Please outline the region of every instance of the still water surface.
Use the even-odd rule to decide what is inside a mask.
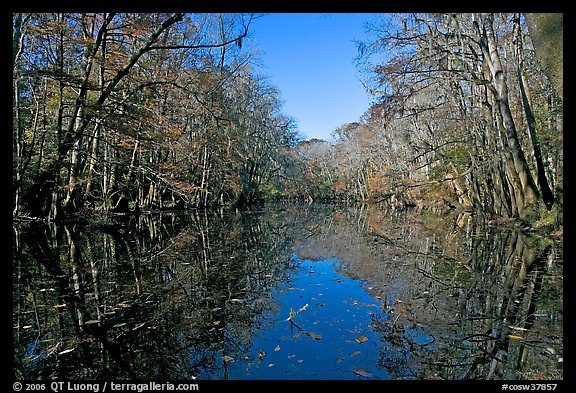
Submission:
[[[415,211],[384,211],[371,207],[341,207],[317,205],[287,205],[240,213],[192,212],[134,216],[111,216],[84,223],[14,225],[13,272],[13,325],[14,375],[20,379],[130,379],[135,380],[260,379],[563,379],[563,259],[561,238],[548,237],[490,225],[469,215],[437,215]]]

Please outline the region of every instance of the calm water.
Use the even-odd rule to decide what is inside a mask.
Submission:
[[[437,215],[412,211],[384,211],[369,207],[299,206],[289,205],[242,213],[165,213],[154,215],[105,217],[84,223],[14,225],[13,258],[13,335],[14,375],[20,379],[120,379],[143,380],[242,379],[483,379],[563,379],[563,257],[561,240],[488,225],[468,215]]]

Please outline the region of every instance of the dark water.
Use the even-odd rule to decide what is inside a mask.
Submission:
[[[414,211],[388,212],[366,207],[296,206],[271,206],[259,211],[240,213],[193,212],[135,216],[113,216],[82,223],[14,225],[13,258],[13,371],[17,379],[119,380],[266,379],[422,379],[471,379],[492,380],[515,379],[563,379],[563,259],[561,238],[546,237],[491,225],[468,215],[438,215]]]

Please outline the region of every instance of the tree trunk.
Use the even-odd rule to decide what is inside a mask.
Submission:
[[[81,202],[80,190],[78,188],[79,184],[80,164],[79,157],[82,144],[82,138],[75,141],[73,149],[72,149],[69,167],[69,179],[67,187],[67,195],[64,204],[64,211],[67,213],[72,213],[78,209]],[[76,120],[79,124],[81,115],[79,115]]]
[[[531,173],[519,140],[513,118],[509,103],[507,82],[496,43],[496,38],[493,27],[493,14],[488,14],[483,17],[483,35],[481,43],[483,51],[487,58],[494,86],[497,94],[496,98],[498,109],[502,118],[502,124],[504,128],[507,143],[512,155],[514,167],[521,183],[523,198],[522,208],[520,214],[521,219],[530,221],[535,219],[538,214],[538,205],[541,198]]]
[[[20,95],[19,84],[19,78],[17,77],[14,81],[13,101],[14,109],[14,123],[13,130],[14,128],[13,142],[15,145],[15,155],[14,159],[15,173],[15,179],[13,179],[14,190],[13,209],[13,216],[19,215],[20,193],[23,174],[22,172],[23,150],[23,139],[21,121]]]
[[[91,196],[93,180],[92,177],[93,176],[97,160],[98,148],[99,142],[98,144],[99,134],[99,124],[97,124],[94,129],[92,137],[92,144],[88,167],[87,182],[84,195],[84,199],[92,203],[92,199]]]
[[[515,33],[515,37],[517,48],[517,67],[518,79],[522,100],[523,107],[525,114],[530,137],[532,144],[537,171],[537,178],[543,200],[548,210],[552,208],[554,201],[554,196],[550,188],[546,175],[546,171],[543,162],[538,135],[536,128],[536,120],[532,108],[531,98],[528,81],[527,81],[524,70],[524,59],[523,42],[521,34],[520,18],[516,18]]]

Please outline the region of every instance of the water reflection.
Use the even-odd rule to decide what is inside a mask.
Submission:
[[[13,248],[13,316],[14,374],[20,379],[140,379],[144,380],[205,379],[563,379],[563,305],[562,246],[557,239],[496,227],[467,216],[439,216],[417,212],[385,212],[366,207],[286,206],[239,214],[192,213],[112,217],[88,223],[14,225]]]

